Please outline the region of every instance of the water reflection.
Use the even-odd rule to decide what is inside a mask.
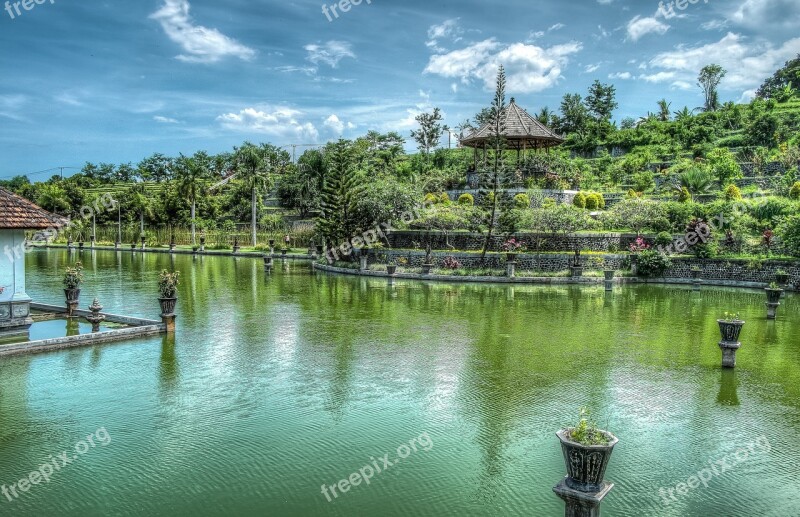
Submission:
[[[161,389],[166,392],[171,392],[177,386],[179,377],[179,366],[175,351],[176,343],[176,334],[165,334],[162,339],[160,360],[159,365],[159,379]]]
[[[721,369],[720,390],[717,398],[717,402],[722,405],[729,406],[739,406],[740,404],[737,391],[739,383],[738,382],[737,373],[735,369]]]

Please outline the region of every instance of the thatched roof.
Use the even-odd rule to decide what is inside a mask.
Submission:
[[[506,141],[506,148],[514,150],[523,149],[534,149],[551,147],[559,145],[564,142],[564,138],[547,127],[516,104],[514,97],[503,112],[505,127],[503,134]],[[468,147],[483,148],[493,137],[492,124],[488,123],[461,140],[461,144]]]
[[[39,207],[33,203],[7,190],[0,188],[0,229],[26,229],[35,230],[61,227],[67,224],[68,220],[59,216],[50,213]]]

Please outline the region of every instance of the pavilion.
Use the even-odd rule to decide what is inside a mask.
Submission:
[[[517,105],[515,99],[511,98],[509,105],[503,110],[504,122],[504,130],[502,134],[505,141],[505,150],[516,151],[518,163],[523,159],[529,150],[537,151],[561,145],[565,140],[563,136],[559,135],[532,116],[524,109]],[[494,135],[491,123],[487,123],[460,141],[461,146],[474,148],[475,164],[475,170],[478,170],[479,150],[483,149],[483,159],[486,160],[487,150],[491,148]]]
[[[26,293],[25,270],[25,255],[27,248],[25,230],[49,230],[54,232],[68,224],[67,220],[46,211],[31,202],[0,187],[0,340],[18,335],[27,335],[28,330],[33,322],[30,309],[31,299]]]

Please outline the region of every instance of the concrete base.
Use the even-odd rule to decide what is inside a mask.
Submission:
[[[778,303],[766,303],[767,311],[767,319],[771,320],[775,320],[777,317],[777,313],[778,307],[782,304]]]
[[[566,485],[566,478],[553,488],[554,493],[565,502],[565,517],[600,517],[601,513],[600,506],[603,500],[610,492],[614,488],[614,484],[609,482],[604,482],[601,491],[586,493],[571,489]]]
[[[515,262],[508,262],[507,265],[507,277],[510,278],[514,278],[516,275],[516,267],[517,263]]]
[[[16,302],[11,301],[0,303],[0,342],[21,339],[27,340],[33,320],[30,315],[30,302],[26,301],[20,301]]]
[[[67,301],[66,303],[67,311],[67,317],[74,317],[78,308],[79,301],[71,302]]]
[[[164,324],[167,333],[175,333],[175,327],[176,315],[172,314],[173,315],[161,315],[162,323]]]
[[[734,343],[722,341],[718,344],[722,352],[722,368],[736,368],[736,353],[741,346],[741,343]]]

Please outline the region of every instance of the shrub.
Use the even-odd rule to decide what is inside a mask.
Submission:
[[[474,206],[474,198],[471,194],[467,193],[461,195],[458,199],[458,204],[462,206]]]
[[[176,271],[171,273],[167,270],[162,270],[159,277],[159,291],[162,298],[174,298],[176,294],[179,281],[179,277],[180,273]]]
[[[631,189],[627,192],[626,197],[626,199],[634,199],[643,197],[641,192],[636,192],[635,190]]]
[[[435,194],[429,193],[425,195],[424,199],[424,203],[427,205],[437,204],[439,200],[439,199]]]
[[[586,195],[582,192],[578,192],[575,196],[573,200],[573,205],[578,208],[585,209],[586,207],[587,200]]]
[[[65,289],[79,289],[84,277],[82,264],[80,261],[75,263],[74,267],[66,267],[63,280],[63,285]]]
[[[447,193],[441,193],[439,196],[439,202],[444,205],[449,205],[451,201]]]
[[[590,210],[596,210],[605,208],[605,201],[602,195],[598,193],[590,193],[586,198],[586,208]]]
[[[680,192],[678,196],[678,201],[682,203],[684,203],[688,202],[692,200],[692,197],[689,191],[686,187],[682,187]]]
[[[556,200],[553,198],[548,197],[543,200],[542,204],[542,208],[548,209],[556,206]]]
[[[460,262],[452,256],[446,256],[442,261],[442,268],[446,269],[455,270],[460,269],[462,266]]]
[[[527,194],[521,193],[514,196],[514,204],[516,208],[521,209],[527,209],[531,207],[531,202],[530,198]]]
[[[793,215],[788,217],[778,229],[778,233],[787,249],[793,256],[800,256],[800,215]]]
[[[660,277],[672,264],[671,260],[665,255],[653,250],[646,250],[638,253],[638,262],[637,271],[640,276],[649,277]]]
[[[789,192],[789,197],[792,199],[800,199],[800,181],[798,181],[793,184]]]
[[[740,189],[734,184],[729,184],[724,193],[724,199],[728,201],[736,201],[742,199],[742,195]]]
[[[672,234],[668,232],[660,232],[657,236],[654,243],[658,246],[668,246],[673,243],[674,238]]]

